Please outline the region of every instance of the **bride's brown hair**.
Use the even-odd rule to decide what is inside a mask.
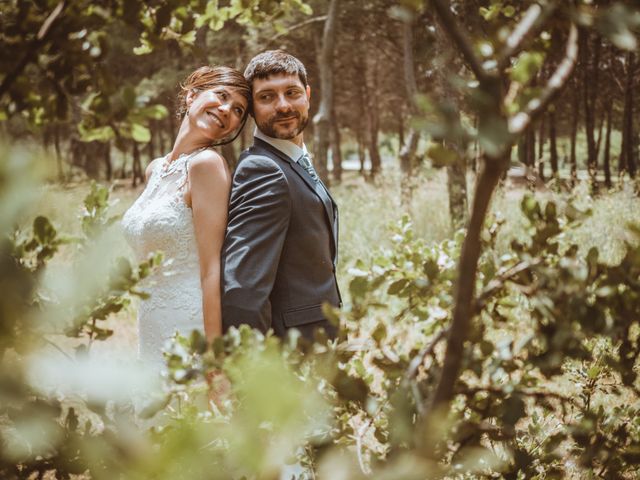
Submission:
[[[230,67],[224,66],[204,66],[197,69],[188,76],[180,85],[181,90],[178,95],[177,115],[180,119],[187,112],[186,97],[189,91],[205,91],[220,86],[226,86],[234,89],[247,99],[248,105],[251,105],[251,91],[248,83],[242,73]]]

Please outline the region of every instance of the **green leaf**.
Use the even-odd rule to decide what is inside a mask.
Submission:
[[[356,299],[364,297],[367,291],[368,287],[368,281],[366,277],[357,276],[350,282],[349,287],[350,294],[353,299]]]
[[[363,403],[367,397],[368,392],[368,388],[365,382],[360,378],[349,377],[343,370],[339,370],[334,381],[334,386],[337,392],[343,399]]]
[[[140,115],[145,118],[151,118],[157,120],[166,118],[169,114],[168,109],[164,105],[158,104],[154,104],[156,105],[152,105],[144,107],[139,110]]]
[[[203,333],[199,330],[194,329],[191,333],[190,338],[190,347],[192,351],[201,355],[205,353],[207,349],[208,344],[206,339]]]
[[[490,21],[494,19],[499,15],[500,11],[500,4],[495,4],[488,7],[490,8],[484,7],[480,7],[479,11],[480,15],[484,18],[485,21]]]
[[[431,158],[434,167],[442,167],[453,164],[457,162],[459,158],[459,156],[456,151],[447,147],[440,143],[435,143],[430,146],[426,152],[428,157]]]
[[[600,374],[602,370],[602,368],[596,365],[594,365],[587,370],[587,377],[591,380],[593,380],[597,378]]]
[[[180,41],[185,44],[192,46],[194,45],[196,38],[196,32],[197,31],[193,30],[184,34],[180,37]]]
[[[428,258],[423,265],[423,271],[427,276],[432,283],[436,281],[436,279],[439,274],[439,267],[436,261],[432,258]]]
[[[515,7],[512,6],[512,5],[508,5],[504,7],[503,6],[502,13],[505,17],[510,18],[514,16],[516,12]]]
[[[131,136],[136,142],[143,143],[148,143],[151,138],[151,132],[147,127],[140,124],[132,124],[131,127]]]
[[[396,295],[405,288],[409,280],[405,279],[399,279],[392,283],[391,284],[386,292],[390,295]]]
[[[374,340],[379,344],[386,338],[387,334],[387,329],[385,324],[383,323],[379,323],[374,330],[371,335]]]
[[[523,51],[517,59],[511,71],[511,79],[522,84],[526,84],[537,72],[544,62],[544,53],[533,51]]]
[[[115,133],[111,126],[107,126],[90,129],[83,128],[83,124],[81,122],[78,126],[78,130],[80,134],[80,137],[83,142],[89,142],[96,141],[104,143],[111,140],[115,137]]]
[[[153,52],[153,46],[147,39],[143,38],[141,38],[141,45],[133,48],[133,53],[136,55],[145,55],[150,53]]]
[[[541,213],[541,209],[539,204],[535,198],[531,195],[527,194],[528,195],[523,196],[521,203],[521,209],[526,216],[530,221],[535,221],[540,217]]]

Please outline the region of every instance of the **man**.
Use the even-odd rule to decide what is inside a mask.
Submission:
[[[296,328],[307,338],[312,339],[315,330],[321,327],[331,336],[335,335],[336,328],[326,320],[322,312],[322,303],[340,305],[341,301],[335,275],[337,255],[338,223],[337,206],[313,169],[303,139],[303,131],[308,121],[310,92],[305,67],[297,58],[279,50],[263,52],[251,60],[244,73],[252,89],[252,114],[257,125],[254,135],[254,145],[242,154],[233,178],[227,230],[222,252],[223,285],[222,298],[223,330],[242,324],[247,324],[264,332],[271,328],[277,336],[284,336],[289,329]]]

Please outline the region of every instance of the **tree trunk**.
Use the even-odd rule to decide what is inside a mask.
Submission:
[[[545,117],[542,115],[539,128],[538,149],[537,161],[538,167],[538,175],[540,180],[545,181],[545,174],[544,170],[545,166],[544,152],[545,138]]]
[[[600,151],[603,134],[604,129],[606,120],[606,114],[602,114],[601,116],[600,114],[600,120],[598,128],[598,134],[596,142],[596,158],[598,159],[600,156]]]
[[[603,165],[605,180],[605,184],[607,188],[611,188],[612,184],[611,183],[610,155],[611,136],[612,124],[612,115],[613,105],[612,101],[608,101],[608,106],[606,112],[606,128],[604,150],[604,154]]]
[[[527,165],[532,169],[530,170],[535,171],[536,157],[536,134],[535,129],[533,123],[527,131]]]
[[[550,164],[553,176],[556,177],[558,176],[558,159],[557,140],[556,119],[556,115],[555,108],[552,108],[549,114],[549,129],[550,151]]]
[[[379,172],[381,167],[381,158],[379,150],[378,138],[379,132],[378,89],[378,57],[372,58],[373,64],[369,66],[369,77],[370,86],[368,83],[365,93],[365,97],[367,100],[367,131],[365,135],[365,140],[371,165],[370,175],[373,180]]]
[[[83,168],[88,177],[92,179],[97,179],[99,176],[99,156],[102,149],[102,144],[96,141],[84,142],[81,149],[80,149],[83,160]]]
[[[593,68],[590,68],[589,62],[590,54],[588,32],[585,30],[581,30],[580,37],[581,46],[580,50],[583,78],[583,88],[582,93],[585,116],[585,131],[587,142],[587,164],[588,170],[593,182],[597,169],[597,158],[595,138],[595,101],[596,101],[599,63],[600,41],[597,37],[593,55]]]
[[[333,179],[338,183],[342,181],[343,168],[342,164],[341,139],[339,124],[334,110],[332,113],[333,120],[331,124],[331,146],[333,169]]]
[[[315,166],[321,179],[325,184],[329,184],[328,169],[328,153],[330,142],[331,115],[333,106],[333,80],[332,76],[336,26],[337,22],[337,0],[331,0],[329,6],[317,59],[317,63],[319,71],[321,99],[318,110],[313,119],[315,138],[314,142]]]
[[[362,130],[361,132],[359,129],[357,137],[358,151],[359,165],[360,163],[359,173],[364,176],[365,174],[366,153],[366,149],[364,143]]]
[[[381,159],[378,142],[379,126],[379,118],[377,110],[377,105],[370,105],[369,112],[369,116],[367,142],[367,149],[369,153],[371,168],[371,179],[375,178],[381,169]]]
[[[634,84],[635,54],[628,51],[626,59],[626,78],[624,96],[623,127],[622,130],[622,142],[619,160],[619,172],[622,176],[624,172],[628,172],[631,178],[634,178],[636,169],[635,160],[633,156],[633,92]]]
[[[132,151],[133,157],[133,163],[132,167],[133,173],[132,186],[136,187],[139,181],[144,183],[144,178],[142,170],[139,147],[137,142],[133,141],[133,147]]]
[[[56,123],[53,130],[53,138],[54,148],[56,156],[56,160],[58,173],[58,177],[60,181],[64,181],[65,177],[61,151],[60,140],[60,124]]]
[[[450,220],[452,229],[456,230],[463,227],[466,222],[467,214],[466,160],[463,141],[459,138],[451,138],[447,146],[457,152],[456,160],[446,166],[447,178],[447,188],[449,203]],[[449,78],[452,70],[458,69],[462,66],[455,61],[451,67],[442,69],[436,77],[438,94],[457,117],[453,121],[457,124],[459,120],[459,112],[462,110],[458,93],[454,90]],[[451,44],[446,32],[447,28],[440,20],[436,26],[435,34],[437,47],[445,51],[450,49]]]
[[[475,174],[478,170],[478,166],[481,156],[481,152],[479,142],[477,136],[473,142],[473,157],[471,167],[472,172]],[[474,114],[473,121],[473,127],[477,132],[478,126],[478,116]]]
[[[520,128],[511,129],[512,134],[491,157],[485,154],[483,164],[476,185],[470,219],[460,254],[454,292],[454,305],[452,317],[447,334],[447,343],[441,370],[431,403],[426,410],[426,427],[434,427],[432,421],[441,423],[442,419],[449,411],[449,405],[456,392],[456,388],[465,360],[465,342],[469,337],[473,318],[476,312],[474,296],[477,281],[478,263],[482,250],[481,236],[493,193],[508,165],[512,144],[527,126],[527,122],[523,122]],[[474,54],[473,44],[466,36],[464,31],[458,24],[447,0],[433,0],[429,3],[435,9],[451,40],[456,43],[479,82],[479,90],[487,100],[482,107],[478,107],[480,117],[479,132],[487,128],[496,118],[504,115],[503,109],[505,97],[503,86],[507,77],[504,69],[499,71],[499,75],[488,75],[480,60]],[[546,101],[541,100],[528,118],[530,122],[535,121],[536,116],[543,112],[547,102],[553,99],[571,75],[577,54],[577,31],[572,23],[565,57],[552,77],[546,88]],[[424,438],[426,432],[421,429],[420,433]]]
[[[571,184],[574,185],[577,178],[577,167],[576,144],[579,115],[579,102],[578,81],[574,76],[574,86],[572,98],[572,116],[570,136],[570,170]]]
[[[456,283],[455,304],[452,320],[447,339],[447,346],[441,373],[433,400],[433,405],[438,406],[451,400],[464,356],[464,342],[467,336],[473,314],[472,309],[478,264],[482,243],[480,239],[489,205],[494,191],[508,163],[508,158],[496,159],[489,159],[485,157],[477,183],[471,215],[465,238],[462,247],[458,264],[458,279]]]
[[[149,157],[149,163],[151,163],[156,157],[156,151],[154,143],[156,141],[156,137],[155,133],[156,129],[155,124],[155,120],[151,120],[150,128],[151,132],[151,137],[147,147],[148,159]]]
[[[107,181],[111,181],[113,175],[113,171],[111,157],[111,144],[109,140],[103,144],[103,157],[105,165],[105,173]]]
[[[402,23],[403,43],[403,57],[404,81],[409,107],[409,112],[411,116],[417,114],[418,109],[416,104],[417,86],[415,76],[415,71],[413,49],[413,22],[406,21]],[[406,143],[402,143],[399,156],[402,175],[401,186],[401,202],[406,207],[410,204],[412,196],[412,182],[413,172],[415,165],[415,156],[420,136],[418,131],[411,125],[408,135]]]

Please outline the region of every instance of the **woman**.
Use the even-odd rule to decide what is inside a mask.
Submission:
[[[153,160],[146,169],[147,184],[145,190],[125,214],[122,221],[124,231],[139,260],[144,260],[151,252],[162,251],[168,264],[153,275],[146,289],[150,296],[149,300],[142,301],[138,313],[139,352],[141,359],[159,365],[163,363],[162,350],[167,340],[177,331],[186,336],[194,329],[203,329],[209,340],[221,334],[220,279],[220,253],[225,231],[231,175],[225,160],[210,147],[231,142],[242,128],[246,119],[250,98],[249,86],[241,73],[229,67],[200,67],[185,80],[179,98],[179,112],[182,122],[172,150],[164,157]]]

